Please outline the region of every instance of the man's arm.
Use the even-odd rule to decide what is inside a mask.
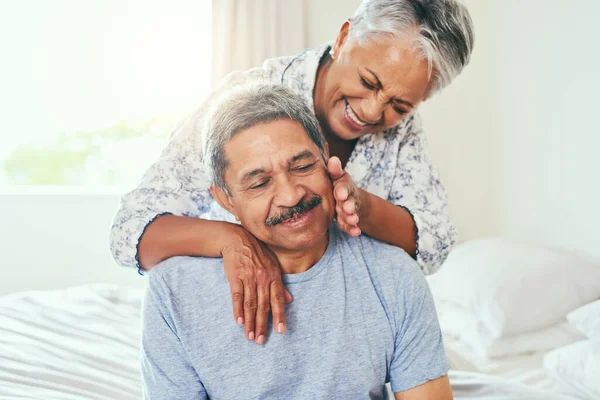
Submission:
[[[394,352],[389,371],[389,377],[392,389],[397,399],[417,400],[443,400],[452,399],[452,394],[447,375],[449,367],[446,360],[442,336],[432,296],[427,282],[418,265],[407,254],[397,258],[400,264],[395,308],[393,312],[396,332]]]
[[[452,400],[453,398],[452,392],[448,377],[445,376],[440,378],[430,381],[411,389],[401,392],[394,393],[395,400]]]
[[[159,276],[158,271],[151,271],[143,307],[142,338],[141,358],[142,362],[142,380],[144,392],[144,399],[156,400],[169,399],[207,399],[207,394],[194,368],[189,362],[185,351],[177,335],[173,321],[172,308],[168,306],[176,300],[170,296],[166,296],[166,286]]]

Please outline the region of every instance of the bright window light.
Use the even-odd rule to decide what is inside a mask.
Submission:
[[[174,123],[195,109],[210,89],[211,21],[211,0],[20,0],[0,2],[0,47],[3,61],[0,71],[0,125],[0,186],[43,185],[98,187],[130,187],[136,184],[144,171],[159,154]]]

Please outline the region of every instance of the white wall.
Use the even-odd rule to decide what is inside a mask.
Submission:
[[[594,18],[600,14],[600,3],[595,0],[574,0],[568,3],[542,0],[501,0],[494,1],[466,0],[476,27],[476,44],[471,63],[459,78],[440,95],[423,105],[422,112],[434,159],[450,195],[451,214],[464,240],[491,235],[501,235],[571,249],[600,258],[600,189],[598,175],[600,171],[600,129],[597,124],[596,97],[600,92],[600,54],[597,42],[600,37],[600,25]],[[0,294],[27,289],[57,288],[92,282],[113,282],[141,286],[146,281],[134,271],[117,267],[108,253],[107,235],[111,219],[117,205],[119,195],[26,195],[0,195],[0,207],[3,211],[0,227]],[[344,20],[353,13],[360,0],[307,1],[307,43],[311,47],[333,39]]]
[[[462,241],[483,236],[500,235],[526,241],[569,249],[600,258],[600,209],[597,204],[600,193],[597,174],[600,170],[600,164],[596,149],[600,148],[600,132],[596,120],[596,97],[600,90],[600,57],[597,40],[600,36],[600,25],[595,18],[600,12],[600,2],[593,0],[577,0],[569,3],[541,0],[513,0],[491,1],[466,0],[475,25],[476,43],[471,63],[452,85],[440,95],[422,106],[422,112],[434,158],[450,196],[451,214],[459,229]]]
[[[497,64],[494,40],[497,32],[493,16],[494,8],[491,1],[470,0],[464,2],[469,9],[475,28],[476,41],[470,63],[452,84],[421,106],[424,128],[427,134],[434,162],[440,173],[441,179],[447,190],[450,203],[450,214],[459,231],[461,242],[479,237],[494,235],[499,231],[496,211],[499,191],[496,153],[498,134],[496,130],[496,121],[498,117],[495,92]]]
[[[132,286],[143,287],[146,279],[138,275],[135,270],[118,267],[112,259],[108,250],[108,234],[112,217],[117,207],[119,195],[87,194],[53,194],[47,190],[37,190],[19,194],[0,194],[0,207],[2,214],[0,229],[0,295],[23,290],[55,289],[68,287],[74,285],[98,282],[115,283]]]
[[[312,48],[326,42],[333,41],[336,37],[344,21],[350,18],[360,3],[360,0],[306,0],[306,18],[307,22],[306,33],[307,34],[306,41],[308,47]]]
[[[597,20],[600,4],[597,0],[576,0],[569,2],[541,0],[463,0],[469,9],[475,26],[476,41],[471,63],[453,83],[440,94],[422,105],[421,110],[433,157],[450,197],[450,213],[459,230],[461,241],[492,235],[501,235],[543,244],[561,247],[600,257],[600,208],[597,203],[600,198],[600,157],[596,154],[600,148],[600,129],[597,124],[596,97],[600,92],[600,25]],[[328,40],[339,30],[339,22],[352,13],[360,1],[333,0],[325,3],[309,0],[309,46]],[[328,19],[337,21],[328,25]]]
[[[499,165],[502,171],[501,194],[498,204],[498,212],[501,216],[500,233],[572,249],[600,257],[600,178],[600,129],[598,123],[598,96],[600,92],[600,24],[597,17],[600,13],[600,3],[596,0],[577,0],[566,2],[537,0],[533,1],[504,0],[496,12],[498,25],[497,52],[501,67],[497,69],[497,77]]]

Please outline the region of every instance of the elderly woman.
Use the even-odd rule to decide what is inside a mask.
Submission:
[[[457,234],[448,216],[446,193],[432,165],[417,110],[419,104],[449,84],[468,63],[473,45],[472,23],[467,10],[455,0],[364,0],[351,19],[343,24],[335,41],[295,56],[267,60],[261,68],[230,74],[198,110],[176,128],[160,159],[150,168],[137,188],[123,197],[121,207],[115,217],[110,239],[112,255],[122,265],[147,270],[164,260],[177,255],[223,257],[226,275],[230,283],[235,321],[245,326],[246,337],[251,340],[265,333],[270,310],[273,317],[273,326],[285,325],[284,302],[292,300],[283,287],[276,258],[213,201],[201,158],[200,137],[205,109],[219,93],[243,83],[258,82],[283,84],[301,95],[308,106],[313,109],[327,140],[331,157],[328,166],[333,181],[338,226],[350,235],[365,234],[403,249],[417,260],[426,275],[435,272],[446,258],[456,239]]]

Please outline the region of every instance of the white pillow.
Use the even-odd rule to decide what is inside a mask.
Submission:
[[[455,304],[477,318],[495,339],[535,331],[552,326],[563,320],[568,312],[592,300],[600,297],[600,264],[566,252],[531,246],[502,239],[493,238],[468,242],[458,246],[451,253],[439,273],[428,278],[434,295],[438,298]]]
[[[594,400],[600,399],[600,341],[587,339],[555,350],[547,354],[544,359],[544,368],[556,379],[579,394],[583,398]]]
[[[451,303],[436,300],[436,308],[441,329],[444,334],[453,336],[470,347],[479,357],[490,358],[512,356],[524,353],[544,351],[557,348],[583,339],[584,335],[571,326],[565,321],[551,327],[538,331],[494,339],[483,324],[473,316]]]
[[[596,337],[600,340],[600,299],[590,303],[573,311],[566,316],[569,323],[590,338]]]

